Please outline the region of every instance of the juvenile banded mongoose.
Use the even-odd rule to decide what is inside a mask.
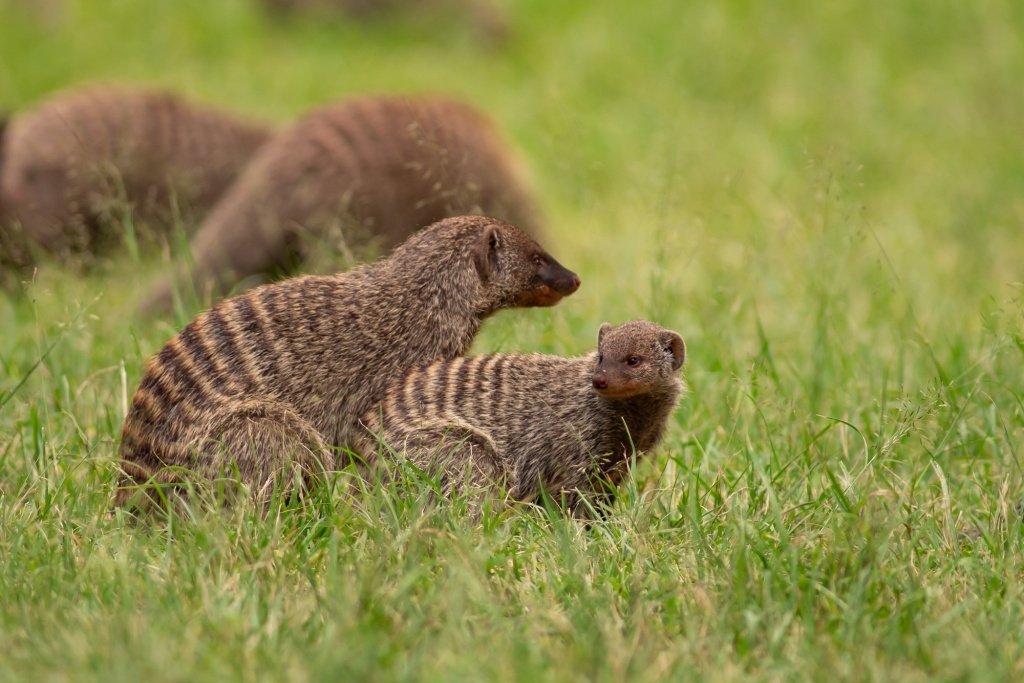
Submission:
[[[446,219],[414,235],[386,259],[336,275],[298,277],[251,290],[202,313],[148,362],[122,430],[120,454],[124,469],[115,503],[123,506],[134,498],[133,486],[150,480],[161,485],[180,483],[188,470],[199,482],[236,471],[260,501],[291,472],[309,480],[343,462],[334,456],[360,433],[359,417],[380,399],[387,385],[416,367],[465,353],[484,319],[503,308],[553,305],[576,290],[580,280],[517,228],[492,218],[468,216]]]
[[[476,213],[498,217],[538,238],[540,216],[515,160],[489,120],[467,104],[435,97],[366,96],[331,104],[311,112],[265,145],[195,234],[191,244],[192,260],[191,276],[178,276],[200,289],[225,290],[249,276],[275,274],[293,268],[298,260],[337,250],[339,240],[346,249],[370,241],[385,252],[418,229],[449,216]],[[172,302],[173,278],[159,283],[143,303],[143,311],[156,312],[168,310]]]
[[[685,344],[680,335],[647,321],[636,321],[613,327],[605,322],[599,330],[597,351],[582,357],[500,354],[442,360],[410,373],[390,384],[382,403],[362,416],[365,429],[357,448],[372,467],[380,453],[392,452],[440,478],[446,492],[465,484],[485,489],[504,488],[512,500],[533,501],[544,491],[574,514],[583,517],[614,498],[614,488],[626,474],[633,455],[650,451],[660,441],[669,416],[679,400],[684,385],[679,373],[685,359]]]
[[[180,216],[186,228],[211,207],[270,133],[268,128],[207,105],[187,101],[167,91],[112,85],[92,85],[61,91],[10,119],[0,139],[0,206],[3,212],[0,229],[21,248],[5,257],[10,266],[29,265],[29,248],[63,260],[88,260],[124,233],[123,220],[130,208],[136,229],[163,232]]]

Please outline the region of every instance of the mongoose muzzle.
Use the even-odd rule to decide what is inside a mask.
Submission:
[[[581,283],[578,276],[564,267],[553,258],[548,255],[538,255],[536,262],[538,266],[535,288],[525,294],[519,305],[543,307],[555,305],[565,297],[575,292]]]

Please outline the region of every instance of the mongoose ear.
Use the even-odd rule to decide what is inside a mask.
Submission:
[[[673,356],[673,361],[672,366],[673,370],[678,370],[684,365],[686,354],[686,349],[684,341],[680,335],[672,331],[665,330],[661,336],[662,347]]]
[[[482,281],[485,282],[489,281],[497,267],[497,254],[500,247],[500,240],[498,229],[494,226],[490,226],[483,233],[474,251],[474,259],[477,270]]]
[[[600,345],[605,334],[613,329],[613,326],[609,323],[605,322],[600,325],[598,336],[598,345]]]

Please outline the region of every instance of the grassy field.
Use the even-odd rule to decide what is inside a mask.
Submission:
[[[514,33],[502,47],[484,43],[451,17],[358,24],[325,21],[271,22],[248,0],[69,0],[61,15],[41,20],[0,1],[0,107],[15,110],[60,87],[92,78],[159,83],[281,123],[315,104],[367,90],[430,90],[462,95],[492,114],[524,153],[551,221],[549,248],[584,279],[581,290],[554,310],[503,313],[488,322],[474,350],[519,349],[575,354],[592,349],[600,322],[648,317],[681,332],[689,343],[688,393],[661,448],[639,468],[612,516],[589,529],[532,507],[473,521],[456,506],[429,506],[422,495],[377,490],[352,503],[326,494],[309,510],[284,509],[263,520],[245,508],[198,523],[145,530],[108,516],[118,431],[142,364],[182,322],[135,320],[133,303],[159,267],[159,257],[121,258],[84,278],[44,271],[23,297],[0,298],[0,680],[533,680],[1020,680],[1024,675],[1024,532],[1017,506],[1024,493],[1024,5],[1007,0],[864,2],[507,2]]]

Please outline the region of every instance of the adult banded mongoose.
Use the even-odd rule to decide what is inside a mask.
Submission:
[[[389,383],[423,364],[464,354],[485,318],[502,308],[552,305],[576,290],[580,280],[517,228],[494,219],[468,215],[444,220],[411,237],[388,258],[336,275],[299,277],[260,287],[225,301],[198,316],[148,362],[123,427],[120,454],[124,468],[115,504],[144,499],[133,496],[133,485],[149,482],[174,485],[192,473],[198,483],[233,472],[263,501],[276,484],[297,475],[307,480],[344,462],[334,456],[360,433],[359,417],[380,399]]]
[[[124,234],[124,219],[130,209],[136,230],[164,231],[179,217],[187,228],[211,207],[270,133],[269,128],[206,105],[190,102],[166,91],[113,85],[91,85],[62,91],[9,119],[0,142],[0,229],[19,249],[5,249],[7,265],[28,266],[33,249],[64,261],[88,261]]]
[[[502,218],[537,238],[540,230],[539,210],[526,187],[518,163],[489,120],[474,108],[460,102],[434,97],[366,96],[328,105],[313,111],[276,136],[260,151],[191,240],[192,273],[161,281],[144,301],[142,309],[153,313],[170,309],[175,279],[190,282],[200,290],[224,290],[250,276],[284,273],[311,257],[323,260],[322,254],[348,250],[370,241],[386,252],[416,230],[448,216],[476,213]]]
[[[357,448],[372,466],[381,453],[392,453],[437,476],[447,492],[464,484],[486,489],[503,488],[514,501],[534,501],[544,490],[575,515],[584,517],[613,498],[615,489],[628,471],[633,453],[646,453],[658,443],[684,387],[679,372],[685,360],[685,344],[680,335],[647,321],[633,321],[614,328],[606,323],[600,327],[597,352],[575,358],[540,355],[497,354],[441,360],[392,382],[382,402],[363,416],[365,430]]]

